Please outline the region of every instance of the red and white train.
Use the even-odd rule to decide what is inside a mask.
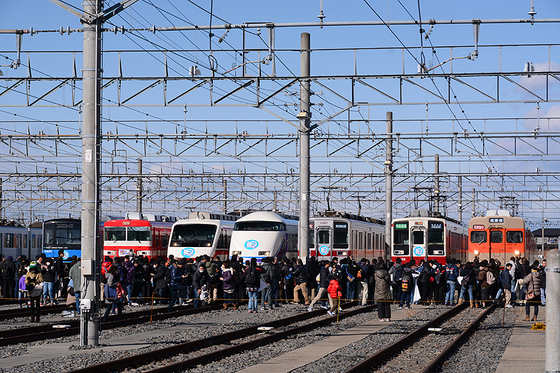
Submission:
[[[480,261],[491,258],[498,259],[503,265],[509,261],[511,257],[526,257],[531,263],[536,257],[536,242],[530,230],[525,223],[522,218],[511,216],[509,212],[504,210],[488,210],[485,216],[477,217],[472,218],[469,222],[469,235],[468,260],[471,261],[478,257]]]
[[[116,256],[123,257],[126,255],[147,257],[149,259],[156,258],[159,256],[166,257],[169,239],[175,218],[149,214],[127,213],[126,218],[122,219],[110,220],[104,223],[104,232],[103,257],[108,256],[112,258]]]
[[[421,259],[428,260],[435,260],[440,263],[445,264],[447,259],[451,258],[463,261],[467,260],[468,238],[468,229],[456,221],[436,213],[426,210],[416,210],[410,217],[393,219],[392,226],[392,234],[391,255],[393,263],[398,257],[405,263],[413,259],[418,263]]]
[[[343,258],[349,256],[353,256],[356,261],[362,258],[372,259],[380,257],[385,258],[386,253],[385,244],[385,223],[379,220],[345,213],[336,211],[325,211],[319,213],[314,217],[310,219],[310,227],[312,231],[310,243],[310,256],[317,256],[317,260],[329,260],[334,257]]]

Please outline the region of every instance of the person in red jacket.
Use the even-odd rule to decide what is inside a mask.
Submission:
[[[330,308],[328,312],[329,315],[333,316],[337,313],[334,311],[338,309],[338,305],[337,304],[334,300],[338,298],[339,300],[342,295],[342,289],[340,285],[336,279],[332,279],[329,284],[329,285],[327,289],[329,300]]]
[[[100,299],[103,303],[104,299],[105,294],[104,287],[107,281],[106,278],[106,274],[109,270],[113,264],[113,259],[109,256],[105,256],[105,260],[101,265],[101,280],[100,284],[101,290],[100,295]]]

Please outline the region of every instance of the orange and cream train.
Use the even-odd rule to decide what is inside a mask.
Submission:
[[[536,253],[536,242],[531,232],[522,218],[511,216],[509,212],[505,210],[488,210],[485,216],[477,217],[472,218],[469,222],[469,235],[468,260],[471,261],[478,257],[479,261],[492,258],[498,259],[503,265],[509,261],[511,257],[525,257],[531,262],[535,259]]]

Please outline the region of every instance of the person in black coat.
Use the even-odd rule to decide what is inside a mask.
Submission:
[[[167,267],[164,265],[162,257],[158,257],[156,260],[155,266],[153,271],[153,275],[154,285],[156,296],[156,301],[155,299],[156,304],[165,304],[167,296],[167,286],[166,279]]]
[[[433,274],[432,269],[429,263],[425,262],[422,266],[422,270],[417,280],[418,285],[420,294],[419,304],[427,305],[428,301],[430,282],[430,278],[433,278]]]
[[[197,308],[200,304],[199,298],[204,286],[209,289],[209,283],[210,279],[204,263],[200,263],[198,269],[193,276],[193,280],[192,284],[194,289],[194,293],[195,299],[193,303],[193,308]]]
[[[6,260],[2,261],[0,265],[0,269],[2,280],[2,297],[10,299],[15,298],[15,281],[17,269],[16,265],[13,261],[13,256],[7,256]]]
[[[281,269],[281,281],[283,289],[283,294],[282,298],[284,303],[287,303],[293,294],[294,283],[293,272],[294,270],[289,259],[284,257],[283,262]]]
[[[310,301],[307,289],[307,284],[308,278],[307,269],[302,260],[298,258],[297,262],[297,266],[293,274],[295,278],[296,283],[293,294],[294,298],[293,304],[299,304],[298,290],[301,290],[303,297],[304,297],[305,305],[309,305]]]
[[[472,262],[467,262],[464,267],[460,271],[460,276],[462,279],[460,285],[461,286],[459,300],[458,304],[462,304],[464,300],[465,295],[468,294],[471,309],[474,305],[474,287],[477,275],[474,269],[474,266]]]
[[[67,278],[67,272],[66,267],[64,263],[64,250],[59,250],[57,260],[56,258],[55,264],[57,275],[56,291],[57,297],[62,298],[67,298],[67,292],[65,284],[65,278]]]
[[[503,305],[507,308],[512,308],[511,301],[511,288],[513,280],[510,271],[513,265],[512,263],[507,263],[504,270],[501,273],[500,280],[501,278],[501,284],[503,287],[504,294],[505,298],[505,305]]]
[[[330,261],[323,261],[320,273],[319,289],[317,293],[316,297],[314,297],[309,306],[308,310],[313,311],[314,304],[327,294],[327,290],[331,279],[332,279],[329,268],[330,268]]]
[[[187,285],[186,287],[187,279],[191,276],[185,267],[185,259],[181,258],[178,262],[174,263],[174,260],[170,259],[169,268],[166,268],[166,272],[169,271],[170,275],[170,281],[169,285],[170,293],[170,299],[168,308],[168,312],[171,312],[175,303],[177,299],[186,297]]]
[[[311,295],[310,298],[315,298],[317,291],[317,283],[316,278],[320,271],[319,264],[316,257],[312,255],[306,265],[308,274],[307,287],[310,291]]]
[[[523,280],[527,275],[531,274],[531,269],[529,265],[529,261],[527,259],[523,258],[517,263],[516,280]],[[520,288],[519,292],[520,292],[518,299],[523,300],[525,299],[526,286],[520,283]]]
[[[52,259],[48,258],[45,262],[46,263],[41,265],[41,272],[43,276],[44,283],[43,288],[43,301],[45,305],[50,304],[55,304],[56,302],[54,289],[56,281],[56,269]],[[49,297],[49,301],[47,304],[47,297]]]
[[[233,255],[230,264],[234,271],[235,281],[235,289],[233,295],[233,310],[238,310],[238,303],[240,299],[244,297],[245,291],[245,283],[243,275],[244,269],[242,262],[238,262],[240,258],[236,255]]]
[[[133,271],[131,285],[132,290],[132,294],[130,300],[130,305],[135,306],[139,305],[144,303],[144,298],[146,295],[142,293],[146,280],[146,274],[144,271],[143,265],[139,259],[134,259],[132,271]]]

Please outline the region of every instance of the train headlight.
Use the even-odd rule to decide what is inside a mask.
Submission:
[[[238,251],[234,251],[233,255],[238,255],[241,253]]]
[[[266,255],[268,258],[271,254],[271,253],[269,250],[267,253],[266,251]]]
[[[520,254],[520,253],[517,249],[515,252],[516,257],[517,256],[521,255]]]
[[[475,257],[476,256],[480,255],[479,254],[479,251],[478,250],[474,250]]]
[[[343,252],[343,256],[348,256],[348,252]]]
[[[206,246],[209,247],[213,246],[212,245],[211,241],[210,243],[209,241]]]

